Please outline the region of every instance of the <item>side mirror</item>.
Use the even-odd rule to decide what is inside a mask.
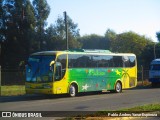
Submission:
[[[51,61],[50,64],[50,69],[53,73],[55,61]]]
[[[55,63],[55,61],[51,61],[50,64],[50,66],[53,66]]]

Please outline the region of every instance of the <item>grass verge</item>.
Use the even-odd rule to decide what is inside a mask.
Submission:
[[[141,113],[139,114],[144,113],[154,113],[158,115],[160,114],[160,103],[155,103],[153,104],[149,104],[141,106],[137,106],[132,108],[127,108],[114,111],[100,111],[93,114],[85,115],[78,115],[77,117],[67,118],[62,119],[65,120],[76,120],[77,118],[79,119],[94,120],[120,120],[124,119],[126,120],[130,119],[134,119],[133,120],[137,118],[138,117],[128,116],[117,116],[115,115],[125,114],[123,115],[129,114],[127,115],[132,115],[132,113],[138,113],[136,114]],[[112,114],[113,116],[110,115]]]
[[[133,108],[122,109],[119,111],[143,111],[141,112],[146,111],[160,111],[160,103],[156,103],[154,104],[150,104],[142,106],[133,107]]]
[[[0,91],[1,89],[0,93],[1,91],[1,96],[11,96],[24,95],[25,93],[25,86],[23,85],[14,85],[10,86],[1,86]]]
[[[115,113],[113,112],[117,113],[130,112],[128,113],[137,112],[153,112],[160,111],[160,103],[156,103],[152,104],[149,104],[141,106],[137,106],[132,108],[127,108],[114,111],[101,111],[94,113],[96,114],[90,115],[93,116],[108,116],[108,112],[110,112]]]

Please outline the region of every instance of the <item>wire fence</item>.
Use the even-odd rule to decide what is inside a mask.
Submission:
[[[149,70],[141,70],[137,72],[137,80],[139,81],[148,80],[149,78]]]
[[[25,85],[25,70],[21,69],[2,69],[2,71],[0,66],[0,72],[1,70],[0,75],[0,83],[2,86],[7,85]],[[149,76],[149,70],[142,70],[144,69],[140,70],[137,72],[137,77],[138,81],[148,80]]]
[[[3,69],[5,70],[1,70],[1,83],[2,87],[4,85],[24,85],[25,83],[25,70],[17,69],[19,70],[15,69]]]

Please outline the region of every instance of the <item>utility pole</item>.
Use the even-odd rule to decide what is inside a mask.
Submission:
[[[68,29],[67,18],[67,14],[65,10],[64,15],[65,21],[65,25],[66,37],[66,50],[68,50]]]

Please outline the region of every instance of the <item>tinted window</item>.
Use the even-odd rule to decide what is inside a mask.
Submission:
[[[113,67],[123,67],[123,65],[122,56],[113,56],[113,63],[114,63]]]
[[[136,64],[136,57],[134,56],[129,56],[129,59],[130,67],[134,67]]]
[[[91,61],[90,56],[84,55],[76,55],[72,54],[72,55],[67,56],[69,57],[69,68],[73,68],[82,67],[91,67],[91,63],[90,59]]]
[[[124,56],[122,57],[123,63],[123,67],[134,67],[135,65],[135,57],[133,56]]]
[[[66,70],[66,63],[67,55],[65,54],[58,56],[56,63],[56,69],[55,76],[55,80],[60,80],[64,77]]]
[[[135,64],[135,57],[133,56],[120,56],[104,55],[85,55],[69,54],[69,68],[87,68],[104,67],[133,67]]]
[[[62,69],[66,69],[66,60],[67,56],[64,54],[59,56],[58,55],[57,62],[60,62],[62,65]]]

